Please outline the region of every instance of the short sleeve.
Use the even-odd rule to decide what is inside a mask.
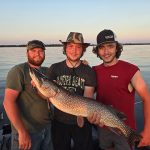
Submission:
[[[48,69],[48,79],[51,80],[56,80],[55,66],[53,63]]]
[[[91,67],[89,67],[87,72],[86,75],[86,79],[85,86],[89,86],[96,87],[96,75],[94,71]]]
[[[23,90],[24,77],[23,73],[19,68],[15,66],[16,67],[14,67],[8,72],[6,82],[6,88],[9,88],[14,90],[21,91]]]

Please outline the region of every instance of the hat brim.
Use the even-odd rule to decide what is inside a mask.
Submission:
[[[32,46],[28,46],[27,49],[28,50],[36,48],[40,48],[44,50],[46,50],[45,47],[43,47],[38,45],[34,45]]]
[[[68,43],[81,44],[85,47],[88,48],[86,47],[90,46],[90,43],[81,43],[69,42],[64,42],[60,40],[59,41],[64,45]]]
[[[104,41],[106,42],[102,42],[96,45],[96,47],[97,47],[103,44],[108,43],[117,43],[119,41]]]

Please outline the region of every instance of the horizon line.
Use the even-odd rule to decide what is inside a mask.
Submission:
[[[150,45],[150,43],[146,42],[129,42],[125,43],[120,43],[123,45]],[[25,47],[28,45],[24,44],[16,44],[18,45],[14,44],[1,44],[0,47]],[[64,45],[62,44],[45,44],[45,47],[61,47]],[[91,44],[88,46],[95,46],[98,44]]]

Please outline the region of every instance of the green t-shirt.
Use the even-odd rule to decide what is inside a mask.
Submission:
[[[25,63],[14,66],[8,73],[6,83],[6,88],[7,88],[19,91],[20,93],[17,99],[18,108],[19,108],[22,119],[26,127],[29,131],[30,132],[36,132],[40,130],[46,126],[50,123],[51,116],[51,112],[48,108],[48,103],[47,101],[42,99],[32,87],[31,84],[31,78],[29,74],[29,67],[28,63]],[[39,69],[43,71],[42,72],[46,74],[47,73],[47,69],[46,67],[42,67]]]

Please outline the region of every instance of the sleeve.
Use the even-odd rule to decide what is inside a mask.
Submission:
[[[92,71],[93,69],[95,73],[95,66],[92,66]]]
[[[47,75],[49,80],[56,80],[56,78],[55,67],[53,63],[48,69],[48,74]]]
[[[9,88],[14,90],[21,91],[23,90],[24,80],[22,71],[16,67],[14,67],[8,72],[6,82],[6,88]]]
[[[43,72],[45,76],[48,77],[49,69],[48,67],[42,67],[42,74]]]
[[[96,87],[96,75],[93,69],[89,67],[89,68],[86,74],[86,79],[85,86],[89,86]]]
[[[137,71],[141,69],[138,68],[138,66],[131,64],[129,70],[128,68],[129,72],[128,70],[129,76],[129,80],[131,80]]]

